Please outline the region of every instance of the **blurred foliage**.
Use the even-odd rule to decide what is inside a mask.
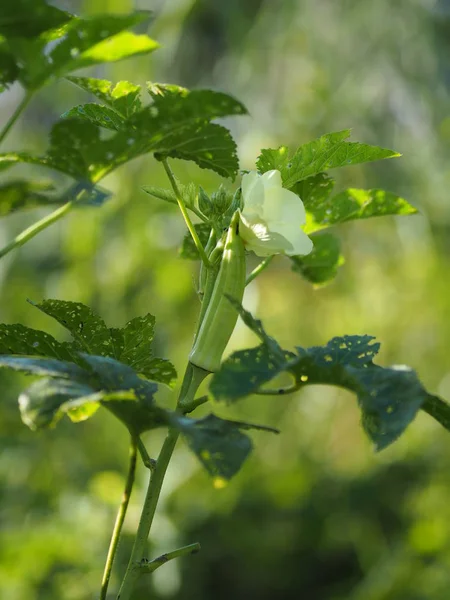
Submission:
[[[78,14],[123,13],[135,8],[156,10],[149,34],[162,45],[157,52],[121,63],[91,68],[84,75],[143,84],[150,79],[200,87],[210,86],[238,97],[249,108],[251,116],[229,123],[240,147],[241,167],[251,169],[261,147],[296,146],[331,131],[352,127],[354,138],[403,152],[403,159],[350,167],[337,176],[336,193],[346,188],[385,188],[416,205],[421,215],[345,224],[337,230],[346,262],[332,285],[315,289],[291,271],[289,262],[278,259],[248,290],[245,303],[278,338],[283,347],[321,345],[334,336],[350,333],[374,335],[382,344],[380,363],[407,363],[416,369],[427,387],[450,399],[450,295],[447,276],[450,268],[449,66],[450,2],[443,0],[358,1],[304,0],[229,2],[140,0],[135,7],[125,0],[58,1],[53,4]],[[351,394],[320,386],[303,391],[291,399],[251,398],[231,408],[215,405],[217,415],[271,424],[282,430],[280,437],[254,433],[256,451],[243,470],[224,490],[216,490],[186,449],[180,445],[167,478],[150,551],[156,556],[179,543],[202,542],[201,554],[165,565],[135,593],[135,600],[146,598],[152,586],[155,598],[180,599],[302,597],[319,600],[447,600],[450,580],[449,493],[450,437],[436,422],[422,414],[394,446],[375,456],[359,426],[356,404]],[[100,209],[85,206],[0,262],[0,320],[46,330],[63,340],[63,330],[25,302],[50,297],[88,303],[114,327],[149,311],[157,317],[155,355],[170,357],[180,373],[188,353],[198,308],[194,285],[195,263],[180,260],[176,252],[186,231],[175,207],[141,192],[142,185],[168,187],[161,166],[148,158],[132,161],[104,181],[115,196]],[[127,457],[127,435],[103,409],[88,423],[76,425],[63,421],[54,431],[33,434],[21,422],[15,398],[23,380],[3,371],[0,419],[0,597],[6,600],[83,600],[96,597],[116,506],[120,499]],[[86,100],[86,93],[61,80],[40,92],[2,146],[2,152],[24,146],[39,153],[47,147],[47,130],[63,112]],[[127,563],[147,474],[141,469],[115,568],[112,590]],[[0,237],[4,243],[46,211],[39,207],[8,216],[0,222]],[[222,180],[193,166],[174,162],[176,174],[184,184],[191,178],[210,194]],[[23,92],[15,86],[0,98],[1,122],[11,115]],[[256,342],[241,324],[229,350]],[[148,446],[156,453],[161,440],[159,432],[148,434]],[[37,167],[19,166],[13,174],[42,173]],[[162,390],[160,400],[170,405],[172,393]],[[286,307],[295,307],[299,318],[291,319]]]

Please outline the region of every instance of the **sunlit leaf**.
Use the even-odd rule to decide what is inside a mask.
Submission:
[[[74,409],[80,410],[83,405],[90,404],[97,407],[102,394],[98,392],[93,392],[91,386],[69,380],[44,378],[35,382],[22,393],[19,398],[19,406],[23,422],[33,430],[54,426],[69,410]],[[94,413],[91,409],[90,414]]]
[[[38,38],[8,37],[7,44],[20,65],[19,79],[28,89],[36,89],[43,85],[52,75],[62,76],[74,70],[100,63],[117,61],[134,55],[151,52],[157,48],[158,44],[145,35],[137,35],[125,30],[143,21],[148,20],[148,13],[137,12],[129,15],[98,15],[85,19],[73,17],[60,27],[42,32]],[[26,16],[32,21],[33,11]]]
[[[337,275],[338,269],[345,261],[340,251],[340,242],[336,237],[328,233],[312,237],[314,244],[314,249],[309,255],[303,256],[296,256],[290,257],[292,261],[292,270],[299,273],[307,280],[316,285],[322,285],[328,283]]]
[[[24,162],[45,166],[65,173],[80,181],[97,182],[111,170],[141,155],[151,152],[161,155],[195,161],[200,167],[213,170],[225,177],[235,177],[238,169],[238,162],[235,143],[228,130],[219,125],[207,122],[204,118],[183,113],[182,107],[168,119],[162,115],[152,115],[150,111],[145,109],[132,116],[128,121],[125,129],[106,139],[101,138],[99,129],[93,122],[74,118],[58,122],[53,126],[50,136],[50,146],[45,156],[34,156],[24,152],[0,154],[0,168],[4,168],[16,163]],[[219,117],[224,113],[225,108],[218,106],[216,112]],[[197,110],[201,115],[201,104]]]
[[[309,233],[347,221],[387,215],[411,215],[417,213],[417,209],[411,205],[404,199],[392,193],[379,189],[348,189],[332,197],[323,198],[321,202],[310,202],[307,209],[307,218],[305,231]]]
[[[140,96],[141,86],[125,81],[121,81],[114,85],[111,81],[92,78],[69,76],[67,79],[98,98],[117,113],[126,119],[141,109],[141,103]]]
[[[346,141],[350,134],[350,129],[338,132],[326,134],[315,140],[301,146],[291,155],[286,147],[281,147],[277,149],[263,149],[257,161],[257,168],[262,173],[274,169],[280,170],[284,187],[289,189],[299,181],[327,170],[344,166],[400,156],[397,152],[391,150],[359,143]]]

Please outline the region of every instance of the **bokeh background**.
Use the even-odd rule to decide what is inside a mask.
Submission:
[[[125,12],[137,8],[153,9],[156,17],[149,32],[163,47],[152,55],[88,71],[93,76],[143,83],[148,80],[219,89],[233,94],[246,104],[252,116],[228,122],[238,142],[242,168],[252,169],[260,148],[283,144],[295,146],[327,132],[352,126],[354,139],[398,150],[404,158],[343,169],[338,175],[338,187],[381,187],[402,195],[421,210],[417,217],[375,219],[339,227],[346,263],[333,284],[316,290],[291,271],[287,260],[278,259],[248,290],[245,301],[284,346],[322,344],[335,335],[371,333],[382,342],[382,364],[406,363],[416,368],[428,389],[450,399],[450,127],[449,96],[450,2],[446,0],[245,0],[141,0],[135,4],[128,0],[57,1],[56,6],[81,14]],[[181,544],[200,541],[203,552],[183,561],[173,561],[142,582],[134,600],[306,599],[311,600],[448,600],[450,585],[450,435],[423,413],[399,441],[376,455],[361,430],[354,396],[332,388],[315,387],[288,398],[251,397],[232,409],[215,405],[216,414],[270,424],[282,429],[282,435],[254,434],[255,450],[240,474],[224,489],[217,490],[181,442],[167,477],[149,551],[154,556]],[[25,301],[49,297],[88,302],[114,327],[149,311],[157,317],[156,350],[183,370],[199,306],[194,290],[196,264],[180,260],[176,253],[185,228],[174,206],[156,202],[140,190],[141,184],[166,185],[160,165],[146,157],[121,168],[104,182],[115,195],[103,208],[79,210],[0,262],[0,321],[20,322],[64,338],[64,331]],[[127,463],[127,433],[105,411],[81,425],[62,422],[52,431],[34,434],[20,422],[16,399],[23,380],[2,371],[0,414],[0,597],[4,600],[84,600],[97,598],[102,568]],[[45,149],[49,127],[67,108],[88,98],[80,90],[61,80],[40,92],[4,144],[5,149]],[[146,470],[140,468],[110,588],[115,590],[129,555],[147,478]],[[213,192],[221,179],[196,167],[172,161],[181,181],[192,179]],[[5,218],[0,222],[1,245],[44,213],[35,211]],[[0,97],[0,121],[6,121],[23,93],[15,87]],[[254,338],[240,325],[231,343],[232,349],[255,344]],[[145,438],[151,452],[156,452],[163,433],[155,432]],[[163,390],[160,401],[173,402],[171,394]]]

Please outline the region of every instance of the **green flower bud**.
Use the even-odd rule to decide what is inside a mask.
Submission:
[[[246,265],[244,244],[239,234],[239,212],[236,212],[231,221],[226,240],[219,271],[205,312],[200,324],[189,359],[191,363],[209,372],[216,372],[219,368],[224,350],[233,332],[238,316],[237,312],[227,298],[227,294],[241,303],[244,294],[246,277]],[[204,302],[208,300],[206,293]]]
[[[211,200],[203,188],[199,185],[198,196],[198,208],[205,216],[210,217],[213,207]]]
[[[213,206],[214,215],[221,216],[226,213],[230,206],[232,202],[233,198],[233,194],[227,190],[225,186],[221,184],[216,192],[212,193],[211,198],[211,202]]]

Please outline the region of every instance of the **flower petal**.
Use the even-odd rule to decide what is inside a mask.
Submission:
[[[306,213],[303,203],[297,194],[283,188],[271,188],[265,188],[265,200],[263,208],[263,215],[272,230],[272,224],[279,221],[289,223],[294,222],[300,226],[306,223]]]
[[[264,221],[256,219],[248,219],[241,214],[239,230],[239,234],[244,242],[247,250],[252,251],[258,256],[263,257],[281,253],[285,253],[291,255],[294,253],[294,248],[290,242],[283,236],[276,232],[269,231]]]

